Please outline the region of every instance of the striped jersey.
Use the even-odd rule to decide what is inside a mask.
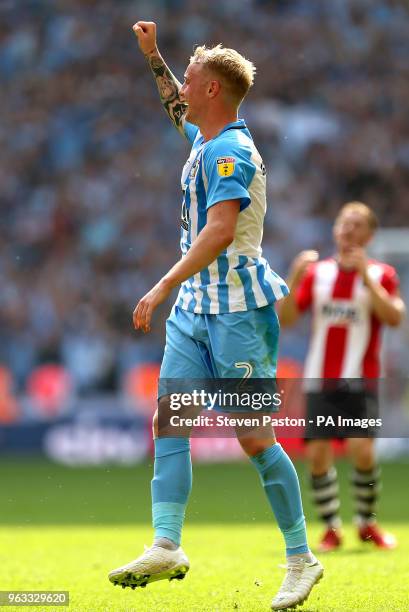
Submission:
[[[299,311],[312,307],[312,334],[304,374],[305,378],[378,378],[380,374],[379,360],[381,323],[371,309],[369,290],[365,287],[361,275],[355,270],[341,269],[334,257],[310,265],[296,293],[296,300]],[[391,266],[374,260],[369,260],[368,271],[370,278],[378,282],[392,295],[396,293],[399,283],[395,269]]]
[[[266,210],[266,170],[243,119],[229,124],[214,138],[206,142],[197,127],[187,122],[183,125],[186,136],[192,144],[191,153],[182,171],[181,183],[183,195],[181,221],[181,244],[182,255],[186,255],[194,241],[207,222],[207,212],[210,207],[222,201],[236,199],[240,200],[240,210],[233,242],[207,267],[182,283],[176,302],[177,306],[191,312],[205,314],[219,314],[256,309],[272,303],[289,293],[285,283],[270,267],[262,255],[261,243],[263,234],[263,223]]]

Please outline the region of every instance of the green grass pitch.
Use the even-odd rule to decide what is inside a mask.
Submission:
[[[124,612],[128,611],[173,612],[241,610],[247,612],[267,610],[284,574],[278,565],[284,562],[281,536],[270,514],[254,469],[248,463],[195,466],[193,492],[189,506],[183,544],[191,563],[191,569],[184,581],[155,583],[134,591],[111,586],[106,577],[108,571],[140,554],[143,544],[151,541],[149,497],[150,466],[71,469],[40,461],[1,461],[0,472],[0,590],[69,590],[70,607],[6,607],[5,610],[29,610],[81,612]],[[384,482],[380,517],[383,525],[397,535],[399,546],[396,551],[378,551],[369,544],[360,544],[350,523],[351,505],[348,493],[348,468],[343,462],[339,467],[345,528],[345,547],[340,551],[321,557],[327,573],[300,610],[307,612],[407,612],[409,608],[409,497],[406,491],[407,463],[391,463],[383,466]],[[316,542],[322,527],[309,520],[310,544]],[[306,517],[313,517],[307,494],[304,494]],[[302,484],[305,480],[303,464],[297,464]]]

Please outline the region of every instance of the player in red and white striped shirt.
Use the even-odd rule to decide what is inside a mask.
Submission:
[[[377,379],[380,373],[379,356],[382,325],[399,326],[405,312],[405,307],[399,293],[399,281],[394,267],[367,258],[365,249],[377,228],[377,218],[370,208],[359,202],[351,202],[342,207],[335,221],[333,234],[336,247],[335,256],[325,260],[319,260],[317,251],[304,251],[294,259],[287,283],[291,293],[282,302],[279,312],[282,326],[292,325],[307,308],[312,310],[312,329],[310,343],[304,374],[307,384],[310,379]],[[353,481],[359,537],[363,540],[370,540],[383,549],[395,546],[393,535],[383,533],[375,522],[375,509],[379,488],[379,471],[376,461],[373,438],[351,437],[334,427],[327,432],[327,437],[313,425],[308,425],[306,435],[308,440],[307,453],[310,465],[313,494],[320,516],[325,521],[327,528],[320,545],[320,550],[329,551],[341,545],[341,539],[337,475],[333,462],[331,437],[346,437],[349,452],[354,468]],[[377,406],[376,394],[362,388],[358,391],[342,390],[332,392],[314,391],[307,392],[307,422],[333,409],[338,414],[347,409],[350,416],[357,418],[369,417]]]

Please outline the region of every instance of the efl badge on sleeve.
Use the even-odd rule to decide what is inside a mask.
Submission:
[[[234,157],[218,157],[216,160],[217,164],[217,168],[218,174],[222,177],[227,177],[231,176],[234,172],[235,166],[235,161],[236,161]]]

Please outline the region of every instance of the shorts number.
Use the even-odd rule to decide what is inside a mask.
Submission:
[[[253,367],[250,363],[246,362],[235,362],[234,366],[239,369],[244,369],[245,371],[244,376],[243,374],[243,379],[246,379],[251,377],[253,372]]]

